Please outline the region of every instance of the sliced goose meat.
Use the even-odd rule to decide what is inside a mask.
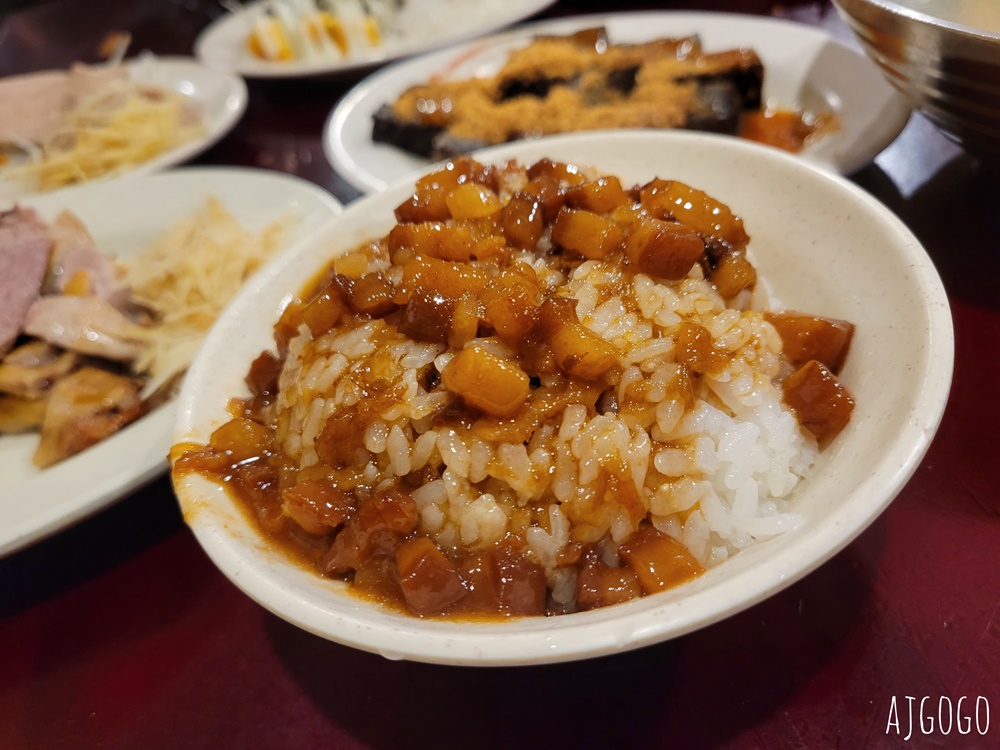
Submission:
[[[21,332],[28,309],[38,296],[48,263],[52,242],[48,229],[31,209],[17,207],[0,215],[0,317],[0,358],[8,352]]]
[[[48,467],[93,445],[141,416],[144,412],[138,384],[134,380],[92,367],[84,367],[59,381],[51,391],[42,427],[40,443],[34,457],[34,463],[40,468]]]
[[[0,363],[0,392],[23,399],[36,400],[44,398],[48,389],[61,377],[66,375],[75,368],[79,360],[78,355],[57,349],[42,341],[31,341],[12,350]]]
[[[43,295],[66,294],[95,296],[109,301],[116,305],[125,300],[126,295],[118,280],[115,264],[109,257],[98,251],[86,228],[77,216],[69,212],[62,212],[50,227],[53,244],[48,274],[42,288]]]
[[[55,295],[37,298],[28,311],[24,324],[24,332],[62,348],[80,353],[118,361],[130,361],[136,358],[143,348],[142,337],[143,329],[130,321],[110,303],[99,298],[67,295]]]

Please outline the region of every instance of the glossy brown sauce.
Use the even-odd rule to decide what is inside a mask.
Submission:
[[[816,115],[812,113],[781,109],[766,109],[758,111],[744,113],[741,118],[739,132],[740,137],[769,145],[794,153],[802,151],[805,146],[817,138],[835,131],[839,129],[839,121],[834,114]]]

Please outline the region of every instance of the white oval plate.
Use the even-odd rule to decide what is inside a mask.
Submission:
[[[238,76],[204,66],[192,58],[178,57],[141,57],[128,60],[127,65],[133,80],[158,86],[189,96],[199,105],[202,112],[203,133],[197,138],[180,145],[121,174],[95,178],[90,184],[149,174],[182,163],[205,151],[217,142],[236,125],[247,107],[248,96],[245,82]],[[0,203],[13,201],[32,193],[23,186],[10,180],[0,181]],[[69,188],[62,188],[50,192],[55,193]]]
[[[408,0],[411,7],[418,8],[427,17],[441,19],[432,25],[421,27],[419,34],[390,36],[378,48],[355,52],[341,59],[332,59],[273,62],[262,60],[252,55],[247,47],[254,11],[261,3],[253,3],[234,13],[228,13],[215,20],[197,38],[194,48],[196,57],[207,65],[255,78],[289,78],[341,74],[357,71],[408,55],[426,51],[499,29],[533,15],[553,4],[556,0]]]
[[[744,218],[755,263],[772,296],[790,307],[857,322],[857,331],[841,378],[858,400],[852,421],[819,459],[809,477],[796,488],[796,510],[804,519],[797,529],[752,546],[693,581],[675,589],[598,611],[488,623],[422,619],[394,612],[348,594],[343,583],[327,579],[289,560],[267,543],[224,490],[198,475],[174,479],[186,520],[215,564],[249,595],[276,614],[315,634],[392,658],[470,665],[533,664],[586,658],[646,645],[692,631],[749,607],[805,575],[840,550],[884,510],[916,468],[939,423],[950,386],[953,360],[953,335],[948,300],[933,265],[914,236],[886,207],[846,180],[779,151],[737,139],[689,132],[620,131],[568,136],[509,144],[480,153],[481,159],[517,158],[528,164],[542,157],[593,165],[631,185],[658,176],[683,180],[723,201]],[[357,201],[319,233],[260,272],[213,328],[183,387],[175,441],[205,442],[213,429],[230,418],[225,407],[231,397],[246,394],[243,378],[253,358],[272,345],[272,329],[285,294],[296,293],[331,257],[389,229],[394,224],[393,209],[413,191],[411,182]]]
[[[253,169],[196,167],[122,181],[89,184],[22,201],[21,205],[32,206],[47,220],[52,220],[63,210],[71,210],[81,218],[100,250],[114,256],[127,256],[142,251],[177,220],[192,214],[210,196],[216,196],[245,227],[259,229],[291,211],[297,218],[288,240],[289,244],[307,236],[342,208],[338,202],[318,186],[284,174]],[[102,442],[46,470],[37,470],[31,459],[38,442],[38,435],[0,436],[0,555],[6,554],[65,527],[94,512],[164,471],[177,407],[173,400]]]
[[[635,42],[697,34],[708,51],[752,46],[765,65],[764,100],[786,108],[800,106],[811,111],[835,111],[842,127],[808,147],[799,156],[815,164],[846,175],[868,163],[899,134],[911,113],[903,96],[890,86],[864,54],[833,39],[823,31],[793,21],[729,14],[672,12],[646,12],[588,16],[538,23],[393,65],[360,83],[339,102],[325,124],[323,150],[334,169],[361,192],[379,191],[402,179],[411,178],[426,168],[427,160],[371,138],[373,113],[382,105],[394,101],[402,92],[435,76],[458,79],[492,75],[502,66],[511,50],[524,46],[539,34],[568,34],[583,28],[605,25],[612,42]]]

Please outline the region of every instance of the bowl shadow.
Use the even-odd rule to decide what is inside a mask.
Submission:
[[[61,532],[16,552],[0,560],[0,619],[55,597],[124,564],[154,546],[165,541],[182,529],[184,524],[168,478],[164,475],[107,508]]]
[[[464,668],[393,661],[324,640],[268,614],[266,626],[275,652],[304,692],[331,723],[373,748],[416,747],[457,748],[648,747],[667,741],[678,747],[709,747],[722,745],[771,715],[835,657],[868,604],[869,586],[850,548],[806,578],[755,607],[687,636],[643,649],[592,660],[534,667]],[[868,532],[867,554],[882,547],[879,524]]]

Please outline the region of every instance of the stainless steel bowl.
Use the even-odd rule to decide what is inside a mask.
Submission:
[[[960,143],[970,151],[985,155],[1000,156],[1000,33],[958,24],[928,15],[887,0],[833,0],[841,15],[856,35],[869,55],[883,71],[890,82],[913,101],[915,107],[919,109],[947,135]]]

